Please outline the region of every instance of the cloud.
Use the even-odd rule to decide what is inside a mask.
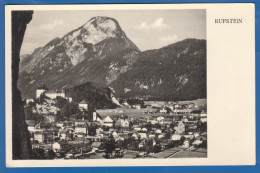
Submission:
[[[164,22],[163,24],[164,20],[163,18],[159,18],[157,19],[156,19],[154,23],[153,23],[150,25],[154,28],[167,28],[170,26],[167,26]]]
[[[169,35],[167,36],[162,37],[158,40],[163,44],[167,44],[176,42],[180,40],[178,36],[176,35]]]
[[[22,45],[20,54],[22,55],[26,54],[30,54],[37,48],[41,46],[40,44],[32,42],[24,42]]]
[[[62,25],[63,24],[63,20],[55,20],[50,23],[41,25],[40,28],[44,30],[52,30],[56,28],[58,26]]]
[[[141,29],[166,29],[170,28],[166,23],[165,25],[164,20],[163,18],[159,18],[157,19],[152,23],[148,24],[150,23],[143,22],[137,26],[136,27],[136,28]]]

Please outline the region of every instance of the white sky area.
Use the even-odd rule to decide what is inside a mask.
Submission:
[[[152,49],[157,49],[170,44],[189,38],[206,39],[206,10],[202,9],[203,10],[124,10],[116,11],[112,10],[94,11],[93,10],[89,11],[86,10],[82,11],[34,11],[32,21],[28,24],[21,50],[21,55],[26,54],[30,54],[37,48],[43,46],[56,37],[62,37],[67,33],[83,25],[91,18],[97,16],[107,16],[116,19],[124,32],[125,32],[129,39],[133,41],[142,51]]]

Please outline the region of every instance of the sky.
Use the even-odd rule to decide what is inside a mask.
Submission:
[[[108,10],[96,11],[92,10],[90,11],[86,10],[78,11],[34,11],[33,18],[31,22],[27,26],[21,50],[21,55],[30,54],[37,48],[43,46],[56,37],[62,37],[67,33],[83,25],[91,18],[97,16],[104,16],[111,17],[117,20],[122,29],[126,34],[128,38],[134,42],[141,51],[160,48],[167,45],[189,38],[206,39],[206,10],[190,10],[122,10],[116,11]]]

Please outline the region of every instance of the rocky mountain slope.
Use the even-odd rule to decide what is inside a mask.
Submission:
[[[104,17],[95,17],[79,28],[70,32],[61,38],[56,38],[51,41],[42,48],[38,48],[30,55],[28,55],[22,59],[21,66],[19,86],[24,97],[34,97],[35,90],[39,84],[43,83],[51,89],[71,88],[91,81],[96,87],[109,87],[113,90],[116,97],[145,97],[153,99],[179,99],[177,100],[187,99],[206,98],[206,40],[188,39],[167,46],[160,49],[152,50],[141,52],[127,37],[115,19]]]
[[[102,86],[107,84],[114,80],[121,73],[125,72],[130,64],[131,65],[134,61],[134,55],[140,52],[138,48],[130,41],[122,30],[117,21],[114,19],[106,17],[94,17],[85,24],[77,29],[70,32],[61,38],[55,38],[43,47],[38,48],[27,58],[23,58],[21,62],[20,73],[19,88],[21,88],[22,94],[25,97],[33,97],[36,89],[39,83],[43,83],[50,87],[50,89],[65,88],[71,87],[88,81],[92,81]],[[111,71],[111,69],[117,68],[117,71]]]
[[[119,78],[111,83],[111,87],[117,91],[117,96],[122,97],[132,97],[139,96],[153,99],[166,100],[182,100],[189,99],[206,98],[206,40],[189,39],[181,41],[156,50],[151,50],[143,52],[138,55],[138,61],[132,66],[134,67],[125,73],[119,76]]]

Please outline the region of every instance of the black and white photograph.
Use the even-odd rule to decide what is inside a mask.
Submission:
[[[129,159],[207,158],[207,66],[206,9],[159,9],[157,10],[36,10],[22,11],[15,10],[11,12],[12,40],[12,160],[48,160]]]

